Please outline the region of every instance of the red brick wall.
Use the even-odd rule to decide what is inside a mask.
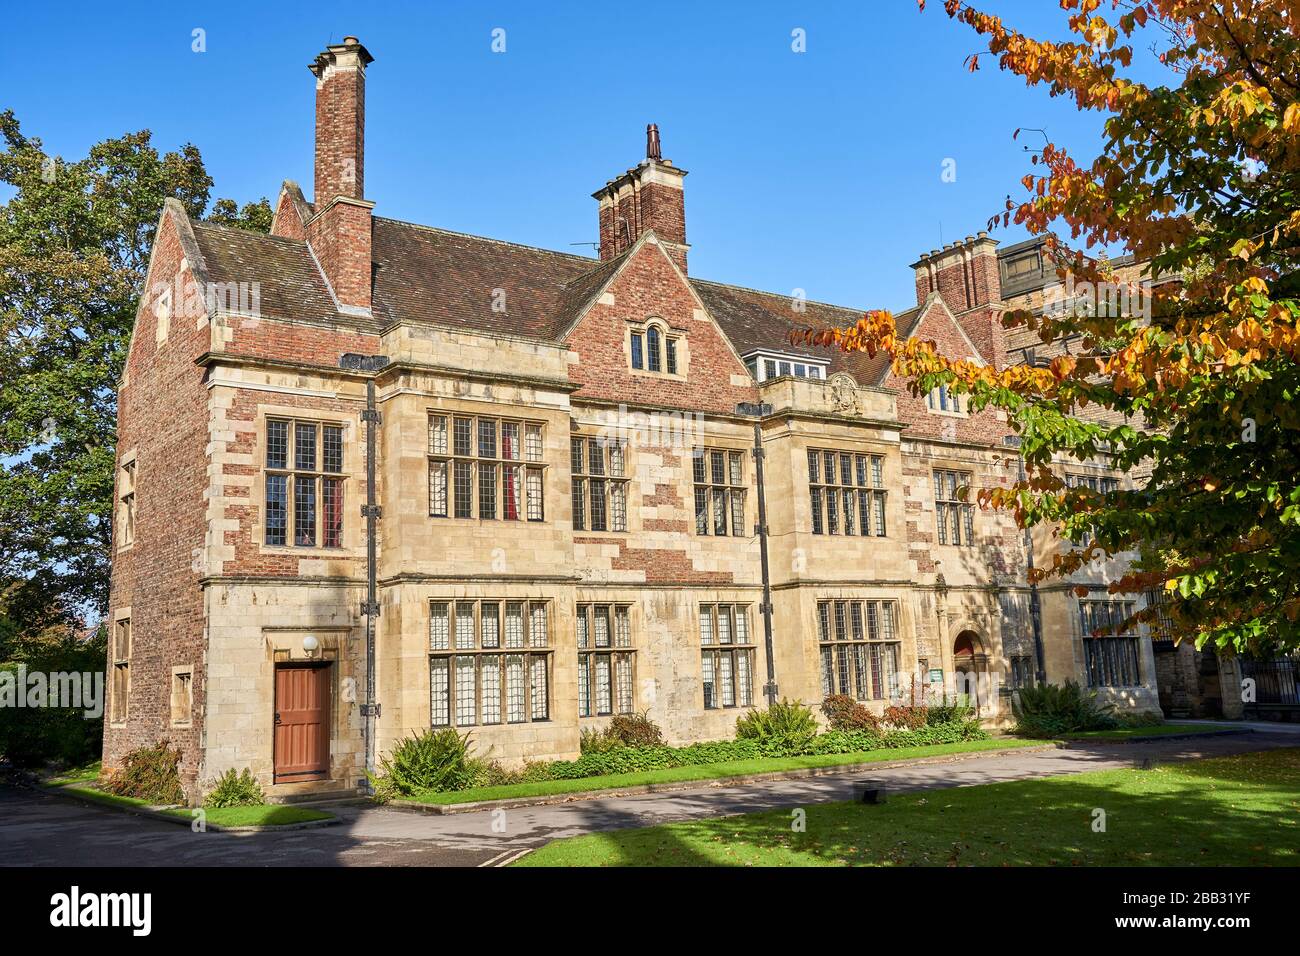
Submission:
[[[233,316],[227,319],[231,338],[224,345],[224,351],[234,355],[273,359],[337,368],[340,356],[347,352],[373,354],[379,351],[379,336],[351,330],[291,324],[270,319]]]
[[[364,155],[365,77],[363,70],[343,70],[329,74],[326,80],[318,85],[316,103],[315,168],[315,187],[314,200],[318,209],[337,196],[360,198],[364,196]]]
[[[601,204],[599,212],[600,259],[606,260],[616,256],[634,244],[643,233],[653,230],[658,237],[673,246],[684,246],[686,242],[684,190],[653,182],[643,186],[635,185],[619,193],[613,204]],[[639,182],[640,169],[620,176],[616,181],[621,187]],[[673,248],[670,253],[681,269],[686,270],[686,250]]]
[[[173,313],[167,343],[156,346],[155,286],[167,282],[173,289],[183,254],[176,227],[168,214],[159,229],[153,253],[152,270],[126,366],[128,383],[119,392],[117,453],[119,465],[125,453],[137,452],[135,541],[130,549],[114,552],[109,609],[110,622],[119,608],[131,607],[133,632],[128,721],[124,727],[113,726],[106,709],[103,766],[116,769],[126,752],[167,738],[182,751],[181,773],[187,788],[192,786],[199,768],[205,686],[204,679],[205,627],[203,601],[195,559],[203,547],[206,529],[206,459],[202,452],[208,437],[208,412],[204,373],[193,361],[208,350],[210,327],[196,328],[196,317]],[[190,728],[170,728],[171,668],[192,664],[194,704]]]
[[[758,400],[756,385],[732,386],[731,375],[744,375],[749,382],[748,373],[712,319],[695,320],[696,297],[670,264],[662,249],[647,244],[627,263],[608,289],[616,297],[614,306],[595,304],[569,335],[566,343],[579,355],[579,361],[570,366],[570,378],[582,386],[574,399],[597,398],[651,407],[733,413],[737,402]],[[628,322],[641,322],[652,315],[661,318],[688,341],[689,361],[685,378],[633,372],[625,348]]]
[[[928,437],[957,442],[1000,446],[1004,435],[1012,433],[1006,423],[1000,420],[994,411],[986,410],[964,417],[936,414],[928,410],[926,395],[912,396],[906,380],[898,378],[891,369],[882,383],[883,387],[897,391],[898,419],[907,426],[903,436],[907,439]],[[973,359],[971,347],[949,317],[937,304],[929,311],[913,334],[916,339],[934,341],[941,354],[953,359]],[[966,315],[967,323],[977,331],[976,321],[983,315],[985,322],[991,322],[991,312],[983,310]],[[985,331],[986,340],[994,333]]]
[[[930,292],[932,291],[930,277],[927,269],[923,266],[915,269],[916,299],[917,305],[923,305]]]
[[[297,207],[287,191],[282,190],[273,219],[271,234],[299,241],[305,241],[306,237],[305,225],[299,215]]]
[[[372,217],[369,208],[349,203],[340,202],[326,208],[306,227],[312,248],[339,301],[345,305],[369,309],[371,304],[372,268]]]
[[[991,248],[974,256],[970,265],[975,306],[1000,300],[1001,295],[999,265],[996,254]]]
[[[959,259],[950,262],[935,270],[934,279],[939,294],[954,312],[961,312],[972,305],[968,282],[969,278],[964,262]]]
[[[678,243],[686,243],[686,233],[684,207],[684,190],[657,183],[649,183],[640,190],[641,201],[642,223],[644,229],[653,229],[658,237],[669,242]]]

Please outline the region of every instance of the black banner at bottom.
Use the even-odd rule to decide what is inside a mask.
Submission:
[[[194,942],[211,933],[224,940],[259,939],[270,929],[300,944],[372,941],[375,934],[422,932],[442,914],[456,920],[447,926],[508,928],[514,912],[521,931],[545,915],[568,922],[596,900],[604,900],[615,914],[628,905],[627,919],[645,920],[645,932],[653,933],[721,905],[733,933],[749,920],[759,933],[774,920],[803,919],[819,938],[839,932],[860,941],[862,926],[843,919],[847,910],[868,915],[876,929],[890,926],[975,940],[1043,930],[1069,940],[1153,934],[1200,935],[1226,941],[1234,933],[1295,929],[1293,871],[1246,869],[1139,869],[923,868],[658,870],[616,869],[539,870],[289,867],[258,869],[186,868],[124,869],[14,868],[0,871],[8,934],[107,940],[128,946],[156,941]]]

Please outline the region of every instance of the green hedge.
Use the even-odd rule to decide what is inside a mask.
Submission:
[[[99,758],[103,734],[103,714],[88,719],[84,707],[61,708],[52,706],[32,707],[1,706],[0,711],[0,757],[20,767],[36,767],[52,763],[69,767],[80,766]],[[11,672],[15,675],[5,680],[16,682],[19,665],[25,665],[27,674],[73,672],[86,675],[104,675],[106,646],[102,630],[93,638],[83,642],[70,637],[59,642],[40,647],[24,659],[0,662],[0,670]],[[27,690],[24,686],[17,691],[25,694]]]
[[[928,726],[915,730],[899,730],[876,734],[864,731],[831,731],[795,745],[766,743],[751,739],[697,743],[684,747],[621,747],[599,752],[589,752],[574,760],[530,765],[526,773],[529,781],[571,779],[772,757],[837,754],[951,743],[990,738],[975,720]]]

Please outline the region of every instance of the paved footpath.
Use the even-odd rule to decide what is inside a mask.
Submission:
[[[851,781],[863,772],[800,779],[578,801],[553,805],[447,815],[426,815],[370,806],[341,807],[339,826],[280,833],[193,833],[186,828],[20,789],[0,786],[0,865],[395,866],[500,866],[551,840],[593,832],[849,799]],[[871,771],[870,776],[886,778],[892,792],[927,790],[1127,767],[1148,757],[1158,762],[1193,759],[1300,745],[1300,724],[1260,724],[1252,734],[1120,744],[1099,744],[1080,749],[965,756],[951,760]]]

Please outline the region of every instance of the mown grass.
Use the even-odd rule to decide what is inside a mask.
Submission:
[[[206,823],[221,826],[278,826],[332,819],[334,814],[307,808],[283,805],[257,805],[220,808],[205,808],[203,812]],[[186,808],[163,811],[169,815],[194,819],[195,811]]]
[[[516,866],[892,866],[903,865],[1052,866],[1300,866],[1300,748],[1296,748],[1158,766],[1152,770],[1108,770],[1054,778],[983,785],[897,796],[882,805],[839,803],[807,806],[800,833],[797,813],[783,810],[590,835],[551,843],[517,862]]]
[[[74,783],[78,783],[97,780],[101,772],[101,761],[97,760],[82,766],[61,771],[41,780],[45,785],[58,786]]]
[[[259,805],[221,808],[203,808],[205,823],[221,826],[279,826],[334,818],[333,814],[307,808],[282,805]],[[147,800],[108,793],[93,786],[75,785],[55,785],[52,779],[49,784],[91,802],[119,808],[148,808],[152,806]],[[193,809],[177,807],[160,811],[166,815],[193,821],[195,815]]]
[[[1050,741],[1007,738],[914,747],[875,750],[855,753],[779,758],[764,758],[564,780],[557,780],[483,787],[457,791],[424,791],[402,799],[428,804],[445,805],[491,800],[527,798],[663,784],[726,779],[764,773],[831,767],[1030,746],[1042,746]]]

